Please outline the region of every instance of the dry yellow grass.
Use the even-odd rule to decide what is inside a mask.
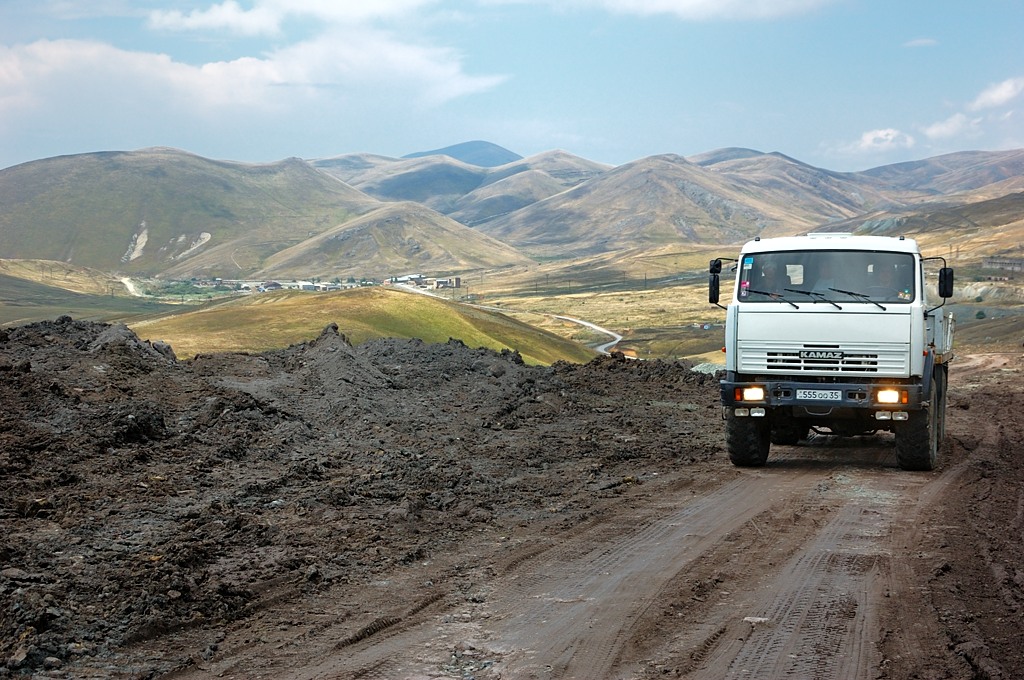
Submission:
[[[719,316],[716,308],[708,304],[706,284],[702,287],[697,285],[674,286],[651,290],[569,294],[552,296],[514,295],[495,294],[487,296],[486,303],[509,312],[543,317],[530,320],[535,325],[565,326],[566,322],[552,319],[550,315],[561,315],[578,318],[621,332],[638,327],[655,327],[676,326],[713,321]]]
[[[0,274],[6,275],[51,286],[78,293],[101,295],[130,296],[129,291],[117,277],[97,270],[70,265],[59,261],[28,259],[0,259]]]
[[[584,327],[559,318],[565,316],[587,321],[624,336],[618,347],[642,358],[688,358],[711,351],[722,345],[724,311],[707,303],[707,282],[700,282],[646,289],[544,296],[496,292],[486,296],[486,302],[523,321],[580,342],[594,343],[607,339]],[[725,285],[723,296],[729,295],[729,286]]]
[[[907,234],[916,240],[925,256],[940,256],[946,258],[949,266],[980,266],[984,259],[1007,251],[1007,245],[1024,243],[1024,220],[1019,220],[1002,226],[998,229],[987,229],[959,230],[953,233],[947,231],[931,233]],[[1024,257],[1024,252],[1018,248],[1017,257]]]
[[[333,293],[310,293],[286,291],[253,295],[182,314],[133,324],[132,328],[141,338],[169,342],[179,359],[212,352],[256,352],[279,348],[317,337],[324,327],[332,323],[354,344],[381,337],[418,338],[428,342],[446,342],[453,337],[472,347],[485,347],[497,350],[514,348],[530,363],[548,364],[557,361],[586,362],[596,354],[584,347],[502,315],[428,296],[386,288],[363,288]]]

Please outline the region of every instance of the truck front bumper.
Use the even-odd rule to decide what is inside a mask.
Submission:
[[[909,412],[919,410],[925,406],[921,384],[887,383],[825,383],[770,379],[762,381],[721,381],[721,400],[726,411],[738,416],[766,416],[771,409],[791,409],[794,415],[810,417],[820,416],[825,417],[847,412],[854,417],[868,417],[878,420],[907,420]]]

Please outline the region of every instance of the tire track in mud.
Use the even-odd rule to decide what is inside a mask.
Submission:
[[[886,673],[882,677],[958,677],[949,672],[949,667],[967,663],[953,658],[944,644],[945,636],[938,621],[929,614],[928,589],[914,568],[927,559],[926,553],[912,550],[912,546],[920,546],[927,535],[942,528],[928,522],[928,515],[934,506],[964,474],[966,467],[963,462],[943,471],[941,475],[924,486],[916,497],[910,500],[894,523],[892,539],[893,554],[886,577],[887,595],[900,604],[883,612],[882,630],[879,641]],[[942,667],[936,667],[936,659],[944,659]]]
[[[542,550],[532,549],[509,570],[482,586],[483,602],[377,639],[371,638],[321,662],[316,669],[288,675],[295,678],[358,677],[369,678],[452,677],[450,650],[455,641],[489,660],[488,669],[502,677],[603,678],[614,667],[637,622],[642,619],[667,582],[715,544],[770,506],[804,494],[819,471],[788,471],[783,474],[755,473],[730,480],[705,494],[678,499],[682,493],[657,499],[634,512],[621,513]]]
[[[595,538],[588,534],[559,548],[556,554],[545,554],[544,559],[519,570],[522,576],[505,583],[491,603],[491,609],[502,612],[500,623],[491,618],[486,628],[487,647],[505,656],[500,669],[514,677],[601,677],[611,668],[632,628],[668,580],[722,537],[761,512],[761,498],[790,494],[801,485],[796,474],[788,479],[775,479],[771,476],[734,480],[684,506],[666,510],[664,515],[638,526],[635,517],[622,517],[612,532],[602,526],[602,544],[586,551],[584,545]]]
[[[905,584],[896,582],[892,574],[896,546],[892,535],[900,530],[908,511],[930,501],[946,482],[938,475],[913,475],[883,468],[858,467],[843,463],[826,472],[824,500],[833,505],[824,524],[783,563],[745,583],[731,583],[732,591],[720,599],[703,626],[715,632],[700,642],[690,639],[687,644],[676,641],[674,661],[685,669],[687,677],[747,678],[752,677],[819,677],[861,679],[878,677],[882,656],[879,645],[884,617],[899,604],[887,598]],[[865,455],[884,455],[886,446],[865,448]],[[660,659],[663,668],[674,659]]]
[[[877,628],[871,596],[872,583],[878,572],[878,561],[887,559],[877,530],[881,515],[875,507],[879,501],[858,501],[839,508],[831,520],[801,552],[778,570],[779,577],[763,588],[772,595],[752,609],[753,614],[742,619],[750,625],[750,631],[736,651],[730,650],[701,670],[715,677],[808,677],[851,678],[872,677],[871,668],[878,667],[870,646]]]
[[[656,677],[670,668],[687,677],[806,677],[877,678],[879,663],[880,610],[891,584],[892,534],[901,514],[925,500],[936,476],[908,474],[884,465],[891,456],[891,442],[862,447],[817,445],[779,448],[779,457],[762,470],[729,471],[716,486],[695,492],[661,481],[663,491],[617,507],[615,512],[554,536],[528,539],[502,558],[500,549],[484,559],[472,591],[431,600],[429,607],[410,610],[367,634],[339,638],[344,645],[324,646],[340,629],[320,630],[320,645],[285,645],[278,660],[264,659],[262,668],[279,678],[301,679],[350,677],[367,679],[479,677],[553,678]],[[671,603],[680,603],[676,619],[664,619]]]

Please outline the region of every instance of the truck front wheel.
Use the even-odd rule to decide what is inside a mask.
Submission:
[[[895,443],[897,462],[901,469],[915,471],[929,471],[934,469],[937,463],[943,415],[939,381],[934,375],[928,393],[927,406],[918,411],[910,413],[910,418],[895,431]]]
[[[730,460],[734,465],[742,467],[760,467],[766,463],[770,445],[770,426],[766,418],[739,417],[729,414],[726,420],[726,433],[727,447]]]

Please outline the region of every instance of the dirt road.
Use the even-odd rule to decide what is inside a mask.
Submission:
[[[445,587],[445,575],[455,566],[447,560],[422,562],[394,580],[376,584],[380,599],[345,592],[334,602],[319,598],[283,608],[260,625],[278,631],[254,659],[249,625],[226,637],[223,657],[174,677],[391,678],[497,677],[512,678],[689,677],[830,678],[912,677],[924,659],[943,674],[918,677],[975,677],[968,661],[948,651],[937,625],[924,626],[917,616],[924,607],[913,562],[901,555],[918,537],[921,513],[954,484],[964,468],[957,465],[936,476],[907,475],[896,468],[890,441],[854,446],[825,437],[804,448],[784,447],[765,471],[722,471],[720,462],[657,480],[583,525],[537,537],[493,537],[457,557],[477,561],[469,593]],[[377,617],[353,635],[345,616],[357,596]],[[317,618],[296,626],[310,608]],[[914,600],[913,609],[897,603]]]
[[[715,381],[680,364],[601,358],[585,366],[527,367],[511,354],[392,341],[352,348],[329,327],[317,341],[270,354],[203,357],[180,363],[127,331],[66,320],[8,331],[1,342],[3,525],[11,539],[0,549],[5,673],[44,677],[297,678],[1011,678],[1024,670],[1024,501],[1022,356],[1001,354],[964,357],[953,369],[944,463],[935,473],[907,473],[896,468],[891,435],[840,440],[823,436],[794,447],[773,447],[768,466],[758,470],[733,469],[724,455]]]

